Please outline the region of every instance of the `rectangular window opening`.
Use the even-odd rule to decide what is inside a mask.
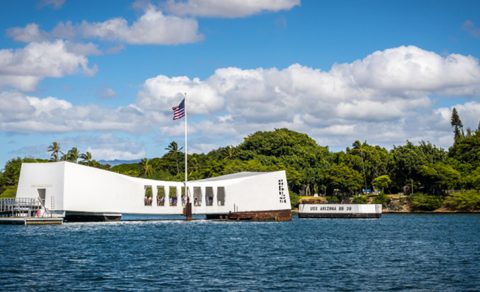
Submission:
[[[170,186],[169,189],[169,205],[172,206],[177,206],[177,187],[173,186]]]
[[[201,187],[194,187],[193,189],[194,195],[193,193],[194,201],[194,206],[201,206],[202,204],[202,194]]]
[[[157,206],[165,206],[165,196],[166,198],[165,191],[165,187],[163,186],[157,186]]]
[[[217,190],[217,205],[220,206],[224,206],[225,204],[225,187],[218,187]]]
[[[152,193],[152,186],[144,186],[144,205],[147,206],[152,206],[152,202],[153,198]]]
[[[39,195],[39,200],[41,205],[44,206],[45,206],[46,198],[46,189],[44,188],[40,188],[42,189],[37,189],[37,191]]]
[[[185,206],[186,202],[185,188],[183,185],[181,188],[181,200],[182,206]]]
[[[212,206],[213,204],[214,196],[213,191],[213,187],[206,187],[206,206]]]

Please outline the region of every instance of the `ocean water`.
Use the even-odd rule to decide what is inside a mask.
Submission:
[[[421,291],[480,291],[480,215],[458,215],[385,215],[379,220],[320,219],[294,219],[290,222],[230,222],[199,220],[188,222],[180,220],[148,221],[132,221],[112,223],[72,223],[59,226],[0,226],[0,289],[25,291],[111,290],[218,291],[261,291],[265,290],[294,291],[327,291],[331,290],[360,291],[410,290]]]

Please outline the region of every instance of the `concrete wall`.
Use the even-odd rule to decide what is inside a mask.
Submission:
[[[382,213],[382,204],[299,204],[299,213],[337,213],[339,214],[356,213],[364,214],[369,213],[374,214],[378,214]]]
[[[38,197],[38,188],[45,188],[47,195],[46,208],[63,211],[135,214],[181,214],[183,209],[181,198],[181,189],[183,182],[160,181],[130,177],[112,172],[68,162],[52,162],[48,163],[24,163],[22,166],[17,197]],[[262,211],[291,209],[286,177],[284,170],[278,172],[237,174],[197,181],[188,182],[189,194],[193,194],[194,187],[199,187],[201,191],[201,206],[193,206],[193,214],[224,214],[237,211]],[[157,206],[157,186],[165,186],[165,206]],[[144,200],[145,194],[145,186],[151,186],[153,197],[152,206],[145,206]],[[177,188],[177,206],[169,206],[169,190],[171,186]],[[218,205],[218,187],[224,187],[226,195],[224,205]],[[212,206],[207,206],[206,187],[212,187],[214,198]],[[283,185],[278,186],[281,180]]]
[[[38,198],[39,194],[38,189],[46,189],[46,197],[45,206],[50,209],[64,210],[64,167],[63,163],[23,163],[21,169],[19,180],[19,183],[16,196],[24,198]]]
[[[230,186],[229,190],[236,198],[229,203],[229,209],[241,212],[245,211],[276,210],[282,210],[291,208],[286,182],[285,173],[282,171],[278,172],[264,173],[240,180]],[[282,201],[280,201],[279,182],[280,179],[284,181],[282,194],[285,194],[285,201],[282,195]]]

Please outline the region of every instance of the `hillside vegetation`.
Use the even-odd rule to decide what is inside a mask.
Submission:
[[[344,151],[334,153],[324,146],[319,145],[307,135],[286,129],[277,129],[273,131],[257,132],[247,137],[240,145],[222,147],[205,154],[190,154],[188,159],[189,163],[189,180],[199,179],[244,171],[263,171],[286,170],[292,204],[298,204],[298,196],[318,194],[326,197],[327,202],[370,202],[381,203],[387,207],[391,200],[386,194],[402,193],[408,197],[408,203],[413,210],[422,210],[427,211],[442,208],[467,211],[480,210],[480,129],[464,131],[460,123],[455,118],[456,110],[452,115],[452,125],[455,138],[454,143],[447,151],[428,142],[421,142],[416,145],[408,141],[403,145],[394,147],[390,150],[364,142],[356,141]],[[49,148],[53,161],[64,159],[132,176],[164,180],[183,180],[184,173],[183,152],[176,142],[172,142],[166,147],[167,153],[160,158],[144,159],[139,163],[123,164],[115,166],[103,165],[93,160],[90,153],[80,154],[74,147],[60,158],[60,146],[55,141]],[[0,175],[0,197],[13,196],[18,180],[21,162],[42,162],[46,160],[27,158],[16,158],[7,162],[3,171]]]

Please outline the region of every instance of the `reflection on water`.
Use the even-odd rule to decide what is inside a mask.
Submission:
[[[0,226],[0,286],[2,290],[99,290],[116,289],[139,290],[267,290],[405,290],[476,290],[480,285],[480,215],[385,215],[379,220],[295,219],[290,222],[237,222],[198,220],[186,223],[181,216],[162,218],[129,215],[119,222],[95,223],[72,223],[59,226]]]

